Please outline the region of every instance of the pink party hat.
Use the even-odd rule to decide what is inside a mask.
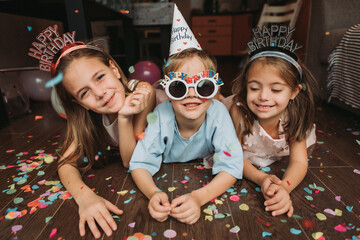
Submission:
[[[183,16],[179,10],[176,4],[174,4],[174,10],[172,27],[171,36],[170,47],[169,56],[182,51],[185,49],[191,48],[195,48],[201,50],[201,47],[185,20]]]

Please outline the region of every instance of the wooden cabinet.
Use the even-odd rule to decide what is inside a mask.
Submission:
[[[246,32],[244,36],[250,35],[252,18],[251,20],[251,14],[243,14],[239,15],[203,16],[192,16],[192,31],[203,49],[210,51],[212,55],[217,56],[240,55],[245,54],[244,49],[246,49],[246,42],[250,40],[250,37],[243,38],[241,33]]]

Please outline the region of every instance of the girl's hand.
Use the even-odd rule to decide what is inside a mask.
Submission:
[[[175,218],[179,221],[188,224],[193,224],[199,220],[200,216],[201,205],[200,203],[196,197],[195,197],[191,194],[186,194],[174,199],[171,204],[172,209],[170,215]]]
[[[95,220],[103,230],[107,236],[111,236],[113,231],[117,230],[117,226],[112,216],[109,211],[119,215],[123,213],[123,211],[113,204],[91,191],[86,193],[85,193],[76,200],[79,206],[79,214],[80,218],[79,225],[79,230],[81,237],[85,236],[85,223],[87,223],[91,231],[95,238],[101,237],[100,233],[95,222]]]
[[[150,199],[148,207],[150,213],[153,218],[160,222],[167,220],[171,210],[170,203],[169,203],[167,194],[163,192],[155,192]]]
[[[267,175],[263,180],[261,184],[261,190],[263,194],[265,199],[268,199],[274,196],[275,190],[277,189],[277,185],[281,185],[282,182],[277,176],[273,175]]]
[[[268,188],[276,188],[274,192],[273,197],[269,197],[264,203],[265,207],[266,206],[265,210],[268,211],[272,211],[272,216],[277,216],[287,212],[287,216],[290,217],[293,215],[294,208],[293,208],[289,193],[288,192],[284,187],[280,185],[273,184]]]
[[[125,102],[123,107],[122,107],[118,113],[119,115],[128,116],[133,116],[131,115],[137,114],[143,111],[146,107],[148,105],[151,92],[151,90],[147,88],[143,87],[139,87],[128,96],[125,98]]]

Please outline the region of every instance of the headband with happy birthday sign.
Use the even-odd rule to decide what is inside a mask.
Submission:
[[[59,26],[55,25],[54,26],[50,26],[43,30],[36,38],[39,42],[33,42],[32,44],[34,48],[29,49],[28,55],[35,58],[39,60],[39,69],[43,71],[50,72],[53,76],[59,63],[60,59],[68,54],[73,51],[79,49],[88,48],[99,51],[104,52],[100,48],[91,45],[87,45],[82,42],[75,42],[75,36],[76,32],[74,30],[72,33],[68,32],[61,35],[57,32]],[[56,60],[55,58],[56,54],[60,52],[62,53]]]
[[[294,44],[294,40],[289,40],[289,36],[295,31],[295,28],[291,30],[289,26],[277,25],[273,25],[269,27],[263,26],[262,28],[258,27],[252,29],[253,39],[247,43],[247,45],[250,51],[250,62],[258,58],[267,56],[272,57],[276,57],[281,58],[291,63],[298,71],[301,79],[302,79],[302,68],[298,62],[298,58],[294,52],[302,47],[295,43]]]

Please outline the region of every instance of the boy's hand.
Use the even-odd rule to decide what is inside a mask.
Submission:
[[[171,209],[170,203],[169,203],[167,194],[163,192],[155,192],[157,193],[153,194],[149,202],[148,208],[150,213],[153,218],[160,222],[166,221],[170,213]]]
[[[81,236],[85,236],[85,223],[87,223],[91,231],[95,238],[102,237],[96,223],[101,227],[107,236],[111,236],[113,231],[117,230],[117,226],[112,216],[109,211],[119,215],[124,212],[112,203],[97,195],[91,191],[86,193],[77,200],[79,207],[79,215],[80,219],[79,224],[79,231]]]
[[[272,190],[275,189],[272,197],[268,197],[264,204],[266,206],[265,210],[268,211],[272,211],[272,216],[277,216],[287,212],[287,216],[290,217],[293,215],[294,208],[293,208],[289,193],[288,192],[284,187],[280,185],[273,184],[268,188]]]
[[[175,218],[179,221],[188,224],[192,224],[196,222],[197,222],[200,217],[201,204],[200,203],[196,197],[191,194],[186,194],[174,199],[171,204],[172,209],[171,212],[171,216]]]

